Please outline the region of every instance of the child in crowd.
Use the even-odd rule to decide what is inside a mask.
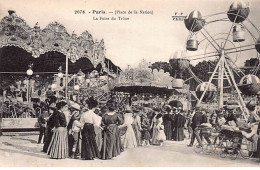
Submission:
[[[145,146],[145,145],[148,146],[150,145],[150,142],[149,141],[151,140],[150,129],[150,121],[147,115],[147,112],[145,112],[147,111],[143,112],[141,119],[142,136],[143,141],[142,145]]]

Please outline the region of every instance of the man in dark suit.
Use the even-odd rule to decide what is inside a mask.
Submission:
[[[191,127],[193,131],[191,138],[190,145],[189,143],[188,147],[192,147],[196,137],[197,141],[201,144],[201,142],[202,144],[201,139],[199,135],[200,131],[197,128],[198,126],[202,124],[202,114],[200,108],[197,107],[195,110],[195,113],[192,118]]]

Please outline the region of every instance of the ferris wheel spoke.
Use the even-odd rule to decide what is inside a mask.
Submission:
[[[229,37],[234,25],[240,11],[240,9],[239,9],[235,17],[235,18],[234,22],[233,22],[228,34],[226,39],[222,48],[224,49]]]
[[[217,51],[219,54],[219,49],[211,42],[213,41],[210,41],[206,35],[201,31],[202,34],[208,41]]]
[[[256,29],[259,34],[260,32],[260,31],[255,25],[248,17],[247,20],[255,29]]]
[[[203,56],[208,55],[213,55],[217,53],[217,51],[211,51],[213,52],[208,52],[206,53],[193,55],[182,58],[185,59],[189,59],[195,57]]]
[[[241,48],[240,49],[247,47],[254,46],[256,45],[254,44],[250,44],[246,45],[237,47],[235,47],[224,49],[226,51],[237,49]]]
[[[221,14],[225,14],[229,11],[222,11],[224,12],[220,12],[208,15],[202,16],[206,19],[207,19],[213,16]]]
[[[241,23],[247,31],[248,31],[251,36],[251,38],[252,36],[254,40],[256,43],[257,39],[252,33],[246,26],[244,23]]]
[[[206,22],[205,25],[207,25],[215,22],[224,21],[229,21],[229,19],[227,18],[221,18],[223,19],[214,20]]]
[[[214,36],[211,36],[209,32],[203,27],[202,29],[206,32],[213,42],[216,44],[218,48],[214,47],[219,53],[220,46],[213,37]],[[212,42],[208,40],[211,44]],[[206,37],[205,34],[204,36]],[[203,34],[203,33],[202,32],[202,34]]]
[[[234,51],[230,51],[224,53],[226,54],[230,54],[244,51],[255,50],[255,47],[251,47],[253,48],[248,48]]]
[[[226,60],[229,65],[232,65],[228,62],[231,62],[236,69],[240,71],[243,76],[245,76],[244,72],[239,68],[233,60],[229,59],[230,57],[229,56],[225,54],[228,58],[228,60]],[[234,70],[237,75],[239,76],[239,73]],[[233,68],[233,67],[232,66],[232,68]]]

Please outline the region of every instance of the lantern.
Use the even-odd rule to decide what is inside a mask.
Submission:
[[[32,69],[30,68],[29,68],[26,73],[28,76],[31,76],[33,73]]]
[[[75,85],[74,88],[74,90],[78,91],[80,89],[79,85]]]
[[[250,74],[249,75],[245,75],[240,81],[238,85],[239,88],[242,93],[242,94],[249,95],[256,95],[260,89],[260,80],[257,76]]]
[[[206,88],[209,83],[209,86],[202,100],[203,102],[207,102],[212,101],[215,97],[217,90],[216,86],[213,84],[208,82],[204,82],[200,84],[199,84],[196,89],[196,94],[197,98],[199,98],[200,99],[203,93],[206,89]]]
[[[244,21],[248,16],[250,11],[249,6],[249,4],[244,2],[240,0],[237,0],[233,2],[230,7],[227,14],[230,21],[232,22],[239,23]]]
[[[196,11],[192,11],[189,15],[187,19],[184,19],[184,21],[186,28],[190,31],[195,32],[200,30],[204,27],[205,23],[205,21],[202,17],[201,13],[199,11],[195,10]]]

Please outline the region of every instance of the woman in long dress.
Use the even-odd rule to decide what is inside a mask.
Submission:
[[[152,132],[152,139],[151,144],[155,145],[159,145],[160,144],[158,140],[156,138],[158,133],[158,129],[156,128],[158,123],[157,115],[159,114],[159,110],[155,109],[155,114],[152,120],[151,126]]]
[[[43,150],[41,150],[45,153],[47,153],[48,148],[52,138],[53,132],[52,130],[54,127],[55,113],[58,113],[54,111],[56,110],[56,99],[57,101],[56,97],[53,98],[48,103],[49,115],[46,119],[47,122],[45,135],[46,137],[44,143]]]
[[[95,106],[96,108],[98,104],[97,100],[96,102],[92,97],[87,100],[87,106],[89,110],[85,112],[81,115],[81,117],[80,121],[83,126],[82,133],[82,139],[81,154],[81,158],[87,160],[94,160],[94,158],[100,158],[101,156],[99,151],[98,148],[95,137],[96,137],[94,129],[94,125],[96,120],[96,115],[93,110],[95,110]]]
[[[180,110],[177,112],[176,113],[175,119],[174,122],[175,120],[174,125],[174,130],[173,137],[174,135],[173,139],[176,141],[183,141],[184,139],[184,130],[185,120],[186,120],[181,110]]]
[[[66,126],[67,126],[66,118],[64,113],[63,113],[66,103],[64,102],[61,102],[57,103],[57,109],[55,114],[54,122],[54,126],[52,138],[48,149],[47,154],[50,155],[50,158],[57,159],[64,159],[68,157],[68,135]]]
[[[101,114],[99,109],[97,109],[93,112],[96,114],[96,124],[94,126],[94,130],[96,135],[96,139],[95,137],[97,144],[99,152],[100,150],[101,152],[102,144],[102,129],[100,125],[101,125],[102,119]]]
[[[134,131],[132,126],[133,120],[134,122],[133,115],[131,112],[131,110],[129,106],[127,106],[126,109],[126,113],[124,115],[124,124],[120,127],[126,126],[127,128],[125,135],[121,136],[122,142],[124,149],[130,148],[134,148],[137,147],[137,143]]]
[[[141,135],[140,129],[141,131],[141,119],[139,115],[139,111],[136,107],[133,111],[134,112],[133,116],[134,120],[132,124],[132,125],[135,135],[138,147],[139,146],[143,145],[142,144]]]
[[[171,112],[171,106],[167,105],[166,108],[166,113],[163,115],[164,129],[166,136],[166,140],[171,140],[172,138],[172,134],[173,130],[172,125],[173,116]]]
[[[101,152],[102,159],[111,159],[119,155],[121,151],[121,143],[120,138],[118,125],[119,125],[123,124],[123,120],[122,116],[116,113],[115,110],[116,109],[113,103],[113,101],[108,101],[107,104],[107,109],[105,109],[105,114],[102,118],[102,126],[104,129],[103,143],[102,147]]]

